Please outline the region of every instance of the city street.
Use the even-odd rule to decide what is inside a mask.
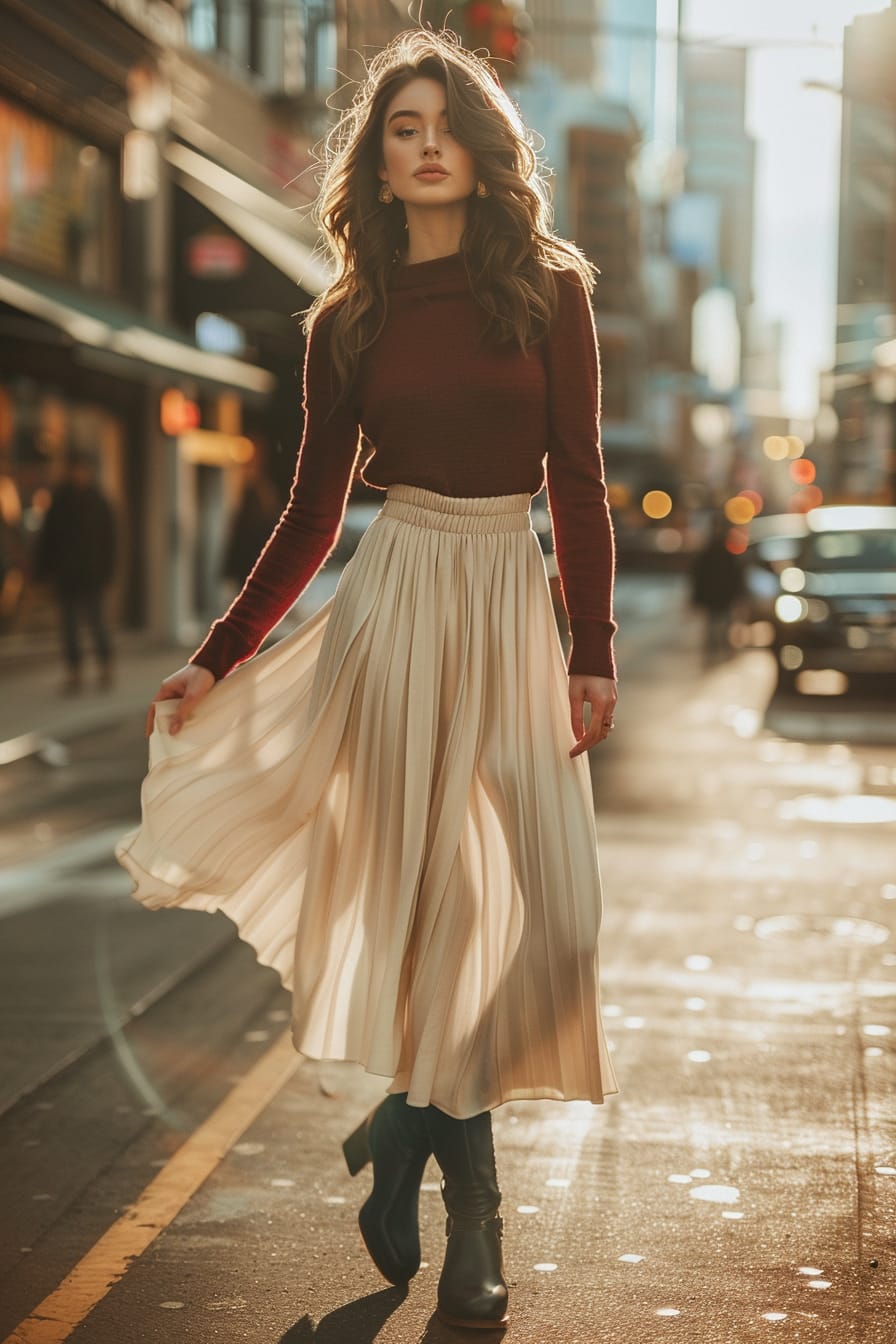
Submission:
[[[511,1306],[509,1339],[520,1344],[738,1344],[775,1339],[794,1344],[891,1344],[896,1316],[896,1067],[896,712],[773,698],[774,666],[767,651],[750,648],[707,666],[681,578],[639,577],[620,584],[621,693],[614,735],[591,755],[605,891],[602,960],[604,1010],[622,1092],[605,1104],[518,1103],[494,1116]],[[0,1339],[25,1344],[237,1344],[446,1344],[473,1336],[442,1325],[433,1314],[445,1222],[433,1163],[420,1196],[424,1266],[405,1294],[382,1281],[366,1256],[354,1221],[370,1175],[348,1178],[339,1144],[382,1093],[383,1083],[351,1065],[299,1063],[288,1045],[288,996],[219,916],[138,908],[111,854],[114,839],[134,821],[144,760],[143,711],[129,704],[53,752],[0,764],[0,931],[0,1164],[4,1209],[0,1239]]]

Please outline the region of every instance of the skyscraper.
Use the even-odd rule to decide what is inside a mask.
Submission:
[[[687,44],[681,52],[680,143],[685,155],[685,191],[713,197],[718,204],[718,231],[715,274],[706,279],[725,285],[734,295],[739,325],[744,331],[746,314],[752,300],[752,273],[755,164],[755,144],[745,125],[747,54],[744,48]]]

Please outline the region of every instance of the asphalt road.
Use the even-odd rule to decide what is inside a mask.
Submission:
[[[754,650],[708,668],[675,586],[644,582],[627,613],[616,733],[592,758],[605,890],[603,977],[605,1009],[622,1091],[605,1105],[526,1103],[503,1107],[494,1116],[511,1293],[510,1341],[567,1344],[737,1344],[768,1339],[889,1344],[896,1338],[896,1156],[894,968],[896,961],[896,765],[893,721],[880,711],[773,700],[769,656]],[[76,1344],[311,1344],[445,1344],[472,1336],[440,1325],[432,1314],[445,1227],[434,1166],[428,1170],[421,1203],[425,1266],[406,1294],[385,1285],[365,1257],[353,1220],[369,1178],[348,1179],[338,1145],[383,1090],[354,1066],[302,1064],[282,1047],[289,1005],[273,974],[257,966],[224,917],[141,910],[128,897],[128,881],[109,859],[112,840],[132,821],[145,754],[139,719],[134,717],[70,743],[69,763],[54,767],[34,758],[0,769],[0,1063],[0,1338],[31,1344],[70,1339]]]

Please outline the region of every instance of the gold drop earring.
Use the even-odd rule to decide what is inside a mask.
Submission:
[[[385,204],[393,203],[394,196],[388,182],[383,182],[379,190],[378,197],[379,201]]]
[[[483,198],[487,197],[491,194],[485,183],[481,181],[477,181],[476,190],[475,194],[479,198]]]

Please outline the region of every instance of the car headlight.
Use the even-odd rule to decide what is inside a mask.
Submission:
[[[806,585],[806,575],[802,570],[794,566],[788,566],[782,570],[780,577],[780,585],[783,590],[788,593],[798,593],[804,590]]]
[[[790,624],[805,620],[809,617],[809,604],[805,598],[791,593],[787,593],[778,596],[775,603],[775,614],[782,623]]]

